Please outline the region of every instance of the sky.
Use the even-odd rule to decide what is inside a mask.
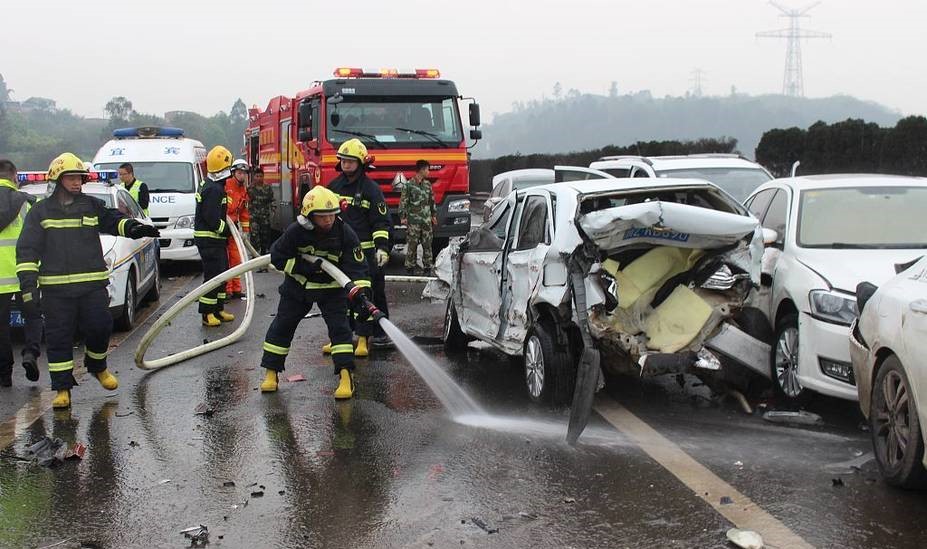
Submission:
[[[706,95],[728,95],[733,85],[740,94],[779,93],[782,89],[786,40],[755,38],[755,32],[788,27],[776,8],[761,0],[473,0],[452,3],[441,0],[261,1],[165,0],[142,2],[105,0],[51,1],[4,0],[4,30],[0,34],[0,71],[17,100],[42,95],[83,116],[102,117],[104,104],[113,96],[127,96],[139,112],[159,114],[172,110],[188,110],[207,115],[229,109],[237,98],[263,108],[272,96],[294,94],[314,81],[329,78],[336,66],[416,68],[438,68],[444,77],[455,81],[461,94],[478,98],[486,121],[511,109],[513,102],[552,96],[554,83],[586,93],[607,94],[613,80],[621,94],[649,89],[654,96],[683,95],[692,88],[694,69],[704,70],[702,89]],[[802,42],[805,96],[822,97],[843,93],[878,102],[906,114],[927,114],[927,74],[922,59],[927,50],[927,3],[922,0],[825,0],[801,20],[804,28],[831,33],[833,38]],[[813,2],[781,0],[783,6],[801,8]]]

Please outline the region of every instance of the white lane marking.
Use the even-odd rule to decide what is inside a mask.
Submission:
[[[594,409],[617,429],[629,437],[646,453],[676,477],[720,514],[738,528],[756,531],[762,536],[767,546],[795,549],[814,547],[792,531],[781,522],[698,462],[676,445],[618,403],[608,398],[599,398]],[[721,505],[722,496],[730,497],[733,503]]]

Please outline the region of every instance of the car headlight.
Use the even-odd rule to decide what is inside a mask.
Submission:
[[[185,229],[192,228],[194,224],[194,215],[180,216],[175,223],[174,228],[177,229]]]
[[[858,315],[856,297],[830,291],[820,290],[814,290],[809,293],[812,315],[821,320],[837,324],[849,326]]]
[[[470,199],[460,199],[449,202],[448,207],[448,213],[454,213],[469,212],[470,208]]]

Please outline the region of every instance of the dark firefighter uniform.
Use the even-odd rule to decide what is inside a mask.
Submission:
[[[360,165],[353,180],[343,173],[329,183],[327,187],[340,196],[341,200],[347,203],[342,215],[345,221],[356,232],[362,247],[371,277],[372,302],[387,318],[389,314],[385,291],[384,256],[388,261],[390,246],[390,214],[382,191],[376,183],[365,175],[364,168],[367,162],[367,149],[357,138],[345,142],[339,149],[338,157],[358,160]],[[366,339],[371,336],[381,338],[386,336],[377,323],[368,320],[357,324],[355,330],[360,338],[358,342],[358,356],[366,356]]]
[[[112,326],[107,288],[109,281],[109,271],[100,246],[100,233],[136,238],[160,236],[157,229],[126,217],[116,210],[108,209],[103,201],[68,189],[61,179],[69,175],[79,174],[85,181],[87,172],[79,158],[66,152],[52,161],[47,178],[56,184],[52,196],[39,202],[30,209],[16,247],[17,271],[23,293],[38,301],[38,287],[41,288],[41,307],[45,314],[45,330],[47,353],[52,388],[59,392],[52,405],[59,408],[70,406],[70,390],[75,384],[72,352],[75,332],[79,329],[84,336],[85,346],[84,366],[109,390],[118,387],[117,378],[107,371],[107,357]],[[73,200],[66,205],[64,197]]]
[[[277,313],[266,334],[261,365],[268,371],[260,389],[265,393],[277,390],[277,372],[282,371],[298,324],[312,308],[314,304],[318,305],[328,329],[335,374],[346,380],[344,394],[336,391],[335,398],[349,398],[353,393],[353,383],[350,374],[354,367],[352,333],[348,319],[348,291],[316,264],[303,256],[308,255],[323,258],[334,264],[360,288],[369,288],[368,271],[359,239],[350,226],[337,217],[327,231],[313,224],[313,213],[333,215],[339,211],[339,201],[336,195],[324,187],[319,186],[312,189],[304,199],[301,215],[270,248],[271,263],[285,274],[284,281],[279,288],[280,298]]]
[[[194,223],[194,241],[197,247],[202,261],[204,282],[209,280],[228,270],[227,239],[231,233],[226,221],[227,203],[225,185],[232,159],[231,153],[223,147],[217,145],[207,154],[207,168],[209,175],[197,194]],[[199,298],[199,311],[203,317],[203,324],[212,327],[219,326],[223,321],[228,322],[234,320],[234,315],[223,311],[223,305],[226,299],[225,285],[222,284]]]

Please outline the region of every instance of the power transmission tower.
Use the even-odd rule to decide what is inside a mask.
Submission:
[[[701,97],[703,94],[702,86],[704,77],[707,73],[699,68],[697,68],[692,71],[690,80],[692,83],[692,87],[690,92],[693,97]]]
[[[769,4],[778,9],[781,13],[780,17],[789,17],[789,28],[756,33],[757,38],[787,38],[786,60],[782,94],[789,96],[804,97],[802,64],[801,55],[801,39],[822,38],[831,38],[832,34],[811,30],[801,29],[799,24],[802,17],[809,17],[807,13],[822,2],[816,2],[802,9],[789,9],[774,1],[770,0]]]

